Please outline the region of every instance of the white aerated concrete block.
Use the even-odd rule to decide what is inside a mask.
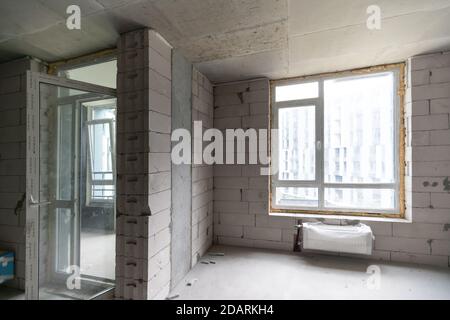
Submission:
[[[450,99],[446,98],[444,99],[434,99],[430,100],[430,110],[431,114],[443,114],[450,113]]]

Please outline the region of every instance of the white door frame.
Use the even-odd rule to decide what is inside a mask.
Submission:
[[[26,247],[25,270],[25,299],[37,300],[39,297],[39,206],[48,204],[47,199],[40,199],[39,192],[40,183],[39,168],[39,136],[40,132],[39,128],[40,124],[39,116],[40,104],[40,83],[47,84],[95,93],[108,95],[116,97],[116,90],[110,88],[68,79],[36,72],[27,71],[27,104],[26,165]]]

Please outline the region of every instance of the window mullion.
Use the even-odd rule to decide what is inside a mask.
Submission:
[[[324,145],[324,81],[320,79],[319,84],[319,96],[318,103],[316,107],[316,179],[318,183],[318,191],[319,209],[324,209]]]
[[[295,187],[314,188],[318,188],[319,184],[315,181],[297,180],[273,180],[275,188],[276,187]]]
[[[324,187],[329,188],[343,188],[343,189],[347,188],[360,189],[395,189],[397,185],[395,184],[397,183],[324,183]]]
[[[320,100],[320,97],[316,98],[306,99],[300,100],[296,100],[277,102],[273,102],[274,106],[278,109],[286,108],[301,107],[307,107],[309,106],[318,104]]]

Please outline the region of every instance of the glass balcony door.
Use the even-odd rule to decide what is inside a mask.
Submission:
[[[115,132],[116,107],[115,90],[69,80],[37,74],[29,74],[30,93],[29,97],[27,151],[28,170],[27,177],[27,263],[26,296],[30,299],[91,299],[114,287],[115,269]]]

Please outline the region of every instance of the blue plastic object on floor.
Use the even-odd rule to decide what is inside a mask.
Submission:
[[[5,251],[0,251],[0,283],[2,283],[8,280],[14,279],[14,254],[13,252]]]

